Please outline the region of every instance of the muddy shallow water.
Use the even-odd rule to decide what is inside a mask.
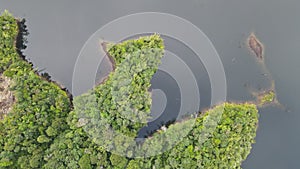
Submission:
[[[169,13],[185,18],[201,29],[211,40],[219,54],[223,63],[226,75],[227,85],[227,101],[254,100],[247,87],[253,88],[258,91],[266,89],[270,86],[268,76],[272,75],[280,103],[287,107],[286,111],[275,106],[260,108],[260,118],[256,141],[249,157],[243,164],[244,169],[280,169],[284,168],[293,169],[298,169],[300,164],[298,153],[300,149],[299,143],[300,139],[300,106],[298,101],[300,94],[299,86],[300,82],[298,76],[300,59],[299,55],[300,51],[299,45],[300,41],[300,22],[298,22],[300,1],[290,0],[285,1],[273,0],[256,0],[248,1],[230,0],[226,1],[206,0],[192,0],[187,2],[178,0],[154,1],[144,1],[129,0],[123,4],[113,1],[93,1],[88,3],[81,1],[51,1],[39,2],[31,0],[24,1],[18,0],[9,2],[1,0],[0,11],[7,9],[16,16],[26,18],[29,31],[28,42],[28,47],[25,51],[25,55],[40,69],[44,69],[55,79],[71,90],[72,86],[72,77],[75,61],[86,40],[97,30],[102,26],[116,18],[132,13],[150,11]],[[182,58],[186,58],[191,68],[198,72],[197,79],[200,83],[201,109],[209,104],[210,96],[210,90],[207,73],[204,66],[200,64],[193,64],[193,52],[179,43],[165,36],[167,48]],[[173,79],[165,73],[160,71],[153,77],[153,87],[164,91],[169,105],[164,108],[168,112],[176,110],[178,91]],[[264,46],[264,62],[269,72],[266,73],[264,68],[255,60],[252,53],[247,49],[246,41],[250,32],[254,32]],[[166,119],[173,115],[163,114],[162,119]]]

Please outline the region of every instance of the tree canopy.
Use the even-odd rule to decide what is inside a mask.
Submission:
[[[149,90],[151,78],[157,70],[164,53],[164,46],[162,38],[156,34],[114,44],[110,43],[106,44],[106,48],[108,56],[114,65],[114,69],[108,76],[105,81],[81,96],[71,99],[66,91],[53,82],[40,75],[33,69],[32,64],[27,61],[18,53],[17,38],[20,34],[20,21],[6,11],[0,17],[0,73],[12,81],[11,91],[16,99],[9,113],[0,122],[0,168],[38,168],[53,169],[75,168],[88,169],[97,168],[120,169],[124,168],[133,169],[146,168],[144,169],[163,168],[167,169],[176,168],[203,168],[207,169],[224,168],[240,168],[242,161],[245,160],[251,149],[251,145],[255,140],[258,118],[258,113],[256,105],[248,103],[223,103],[202,113],[200,111],[197,117],[191,117],[171,125],[164,131],[158,131],[144,141],[143,145],[148,145],[141,151],[136,144],[135,139],[139,130],[147,125],[147,121],[150,116],[151,94]],[[188,129],[187,134],[181,138],[180,133]],[[144,154],[145,158],[133,158]],[[192,129],[187,127],[192,124]]]
[[[67,93],[54,83],[47,80],[38,75],[32,67],[32,65],[19,56],[16,47],[16,39],[19,33],[18,22],[12,15],[5,11],[0,18],[0,71],[4,73],[2,74],[13,81],[13,83],[10,89],[13,93],[16,99],[16,101],[11,111],[1,122],[2,124],[0,130],[0,167],[17,168],[40,168],[44,162],[43,156],[45,151],[59,134],[67,128],[66,118],[71,109],[71,103]],[[52,130],[52,134],[45,132]]]

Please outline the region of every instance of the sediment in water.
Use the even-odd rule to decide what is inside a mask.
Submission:
[[[249,36],[247,40],[247,44],[250,50],[256,57],[259,61],[263,62],[264,60],[264,47],[263,45],[253,32],[249,35]]]

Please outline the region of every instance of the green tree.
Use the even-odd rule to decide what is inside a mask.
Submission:
[[[124,169],[126,167],[128,160],[124,157],[114,154],[113,153],[110,157],[110,160],[113,167],[114,165],[114,168],[119,169]]]
[[[55,83],[39,75],[33,68],[32,64],[23,59],[19,54],[20,50],[16,45],[17,35],[25,35],[21,31],[21,22],[6,11],[0,17],[0,73],[11,80],[13,84],[10,89],[14,94],[16,101],[11,111],[0,123],[0,168],[38,168],[51,169],[80,168],[87,169],[96,168],[121,169],[126,168],[130,169],[141,168],[149,169],[158,168],[185,168],[190,169],[203,168],[207,169],[224,168],[240,168],[242,162],[248,155],[255,140],[258,118],[258,112],[255,105],[246,103],[242,104],[224,103],[202,113],[195,119],[190,118],[178,123],[170,125],[166,131],[158,131],[154,133],[152,138],[147,138],[143,144],[149,146],[142,152],[137,149],[133,149],[132,140],[123,139],[123,137],[115,137],[112,141],[109,129],[119,132],[132,138],[136,137],[139,130],[146,125],[146,120],[150,117],[151,97],[148,91],[151,79],[157,69],[164,52],[163,40],[156,34],[122,42],[117,44],[108,43],[104,45],[110,58],[114,65],[114,69],[104,82],[85,94],[74,98],[74,110],[67,92],[63,90]],[[126,152],[130,159],[107,151],[108,146],[113,146],[115,151]],[[154,155],[148,158],[133,159],[134,155],[141,155],[146,153]],[[189,132],[183,139],[180,134],[184,132]],[[190,132],[190,127],[192,120],[196,120]],[[175,141],[179,142],[175,145],[171,144]],[[169,139],[163,140],[159,137]]]
[[[81,169],[92,169],[90,158],[88,154],[84,154],[80,159],[79,161],[79,165]]]

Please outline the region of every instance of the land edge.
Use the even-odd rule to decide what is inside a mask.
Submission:
[[[23,18],[15,18],[18,27],[18,31],[17,35],[14,40],[14,46],[15,50],[18,54],[20,59],[21,59],[29,64],[32,68],[35,74],[41,78],[41,79],[54,84],[60,88],[61,90],[65,92],[69,99],[71,104],[70,108],[73,110],[73,96],[69,90],[61,84],[59,82],[52,80],[50,75],[47,73],[40,74],[37,70],[33,68],[33,63],[29,61],[26,57],[23,52],[23,50],[27,48],[26,43],[27,43],[26,36],[29,34],[27,28],[26,23],[25,25],[26,20]],[[17,99],[14,94],[10,89],[8,89],[13,82],[14,84],[13,80],[3,74],[3,73],[5,70],[2,72],[0,72],[0,76],[2,76],[9,81],[10,81],[9,85],[1,86],[5,89],[3,90],[8,90],[12,93],[14,102],[10,105],[9,110],[10,111],[11,111],[14,105],[17,101],[16,99]],[[4,115],[2,119],[0,115],[0,120],[2,120],[4,119]],[[5,113],[7,114],[11,112],[9,112]]]
[[[16,19],[18,26],[18,33],[15,39],[14,43],[16,50],[19,55],[19,57],[28,63],[33,67],[33,63],[26,59],[26,57],[23,53],[23,50],[28,46],[24,45],[26,44],[25,36],[29,35],[28,34],[28,30],[26,29],[27,27],[25,23],[26,21],[27,20],[23,19],[16,18]],[[48,81],[49,83],[53,83],[56,85],[65,92],[68,96],[70,100],[71,105],[71,109],[73,109],[73,95],[63,86],[58,82],[51,79],[51,76],[43,76],[36,70],[33,72],[44,80]],[[218,106],[223,105],[227,103],[232,104],[252,104],[256,106],[257,107],[256,103],[250,102],[229,102],[225,102],[219,103],[213,106],[209,107],[204,110],[200,110],[194,113],[195,114],[199,115],[203,115],[207,113],[211,110]],[[107,50],[107,46],[108,42],[102,42],[100,44],[106,54],[112,65],[113,69],[108,75],[115,70],[115,62],[112,56],[111,57]],[[181,123],[187,120],[190,120],[191,118],[192,117],[188,116],[184,118],[183,118],[178,121],[174,122],[165,122],[169,125],[166,126],[174,125],[178,123]],[[102,81],[103,82],[96,84],[99,85],[103,83],[104,83],[108,76]],[[153,134],[158,132],[160,130],[155,130],[157,131],[153,131]]]

